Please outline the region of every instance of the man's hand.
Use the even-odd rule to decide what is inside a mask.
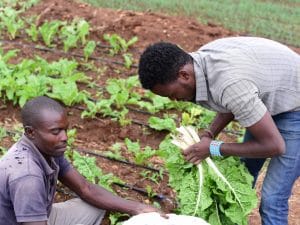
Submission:
[[[209,150],[209,146],[212,140],[210,137],[204,136],[203,135],[200,142],[193,145],[183,151],[183,154],[186,160],[196,165],[199,164],[199,163],[210,155]]]

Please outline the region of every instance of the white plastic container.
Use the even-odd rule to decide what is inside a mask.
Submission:
[[[166,214],[170,217],[167,219],[162,217],[157,213],[153,212],[151,213],[145,213],[137,215],[132,217],[128,220],[124,222],[123,221],[123,225],[211,225],[208,223],[201,218],[190,216],[182,215],[170,214]]]

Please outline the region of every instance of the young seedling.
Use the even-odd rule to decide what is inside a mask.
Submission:
[[[68,52],[71,48],[77,47],[77,44],[78,38],[76,30],[76,27],[73,23],[69,25],[65,25],[61,28],[60,37],[63,41],[64,48],[64,52]]]
[[[48,22],[49,21],[44,22],[39,28],[39,32],[41,33],[43,40],[47,47],[53,47],[52,43],[55,36],[58,32],[59,31],[59,27],[64,24],[63,22],[56,20],[55,20]]]
[[[130,69],[133,63],[133,55],[130,53],[125,53],[121,56],[123,56],[124,62],[124,66],[128,69]]]
[[[83,50],[85,59],[86,63],[87,62],[89,57],[93,54],[94,51],[96,46],[96,42],[94,41],[88,41],[86,45]]]
[[[15,39],[17,33],[20,29],[24,27],[24,23],[22,19],[19,16],[19,12],[14,9],[10,7],[4,7],[0,12],[0,27],[2,27],[3,26],[8,32],[10,40]]]
[[[79,19],[76,24],[77,24],[76,27],[77,33],[80,40],[81,40],[81,44],[84,45],[86,44],[86,39],[89,34],[89,32],[90,26],[88,22],[83,19]]]
[[[104,34],[102,38],[110,43],[111,50],[110,48],[110,55],[113,56],[119,53],[120,52],[124,52],[125,54],[130,46],[131,46],[138,41],[138,38],[136,37],[131,38],[129,41],[127,41],[120,36],[116,34],[111,34],[113,35],[108,34]]]
[[[39,32],[37,27],[35,23],[30,23],[30,27],[25,30],[26,32],[33,42],[36,42],[38,39]]]

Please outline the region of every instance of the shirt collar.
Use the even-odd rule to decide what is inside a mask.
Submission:
[[[20,140],[19,145],[20,143],[23,148],[25,147],[26,149],[26,147],[33,153],[43,169],[45,171],[46,175],[50,175],[54,173],[55,171],[55,170],[51,168],[47,161],[38,149],[32,142],[30,139],[23,134],[21,139]],[[52,165],[55,167],[53,168],[57,168],[57,166],[53,157],[50,158],[51,162],[51,166]]]
[[[203,101],[207,101],[208,99],[207,89],[207,85],[204,72],[205,66],[203,59],[203,57],[200,53],[199,51],[197,52],[195,52],[189,53],[193,59],[193,63],[195,75],[196,83],[196,96],[195,100],[196,102]]]

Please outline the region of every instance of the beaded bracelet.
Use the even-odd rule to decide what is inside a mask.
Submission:
[[[221,143],[222,145],[223,143],[224,142],[220,141],[213,140],[210,144],[209,148],[210,154],[211,156],[215,156],[222,157],[220,150]]]

